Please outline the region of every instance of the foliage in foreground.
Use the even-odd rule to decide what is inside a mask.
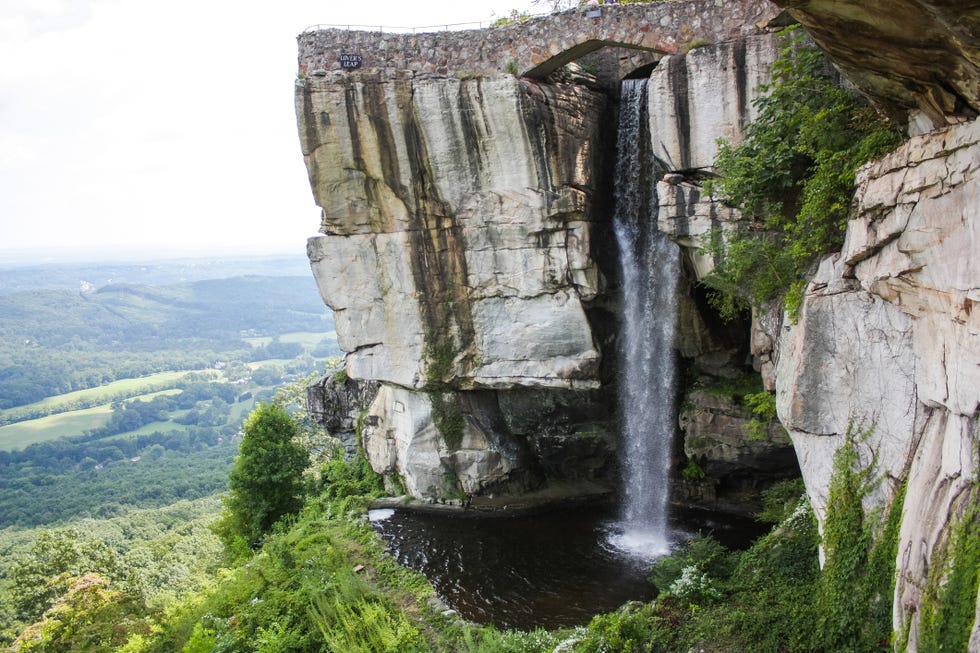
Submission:
[[[21,650],[138,653],[229,651],[277,652],[338,651],[525,653],[562,651],[586,653],[683,652],[691,650],[780,652],[879,651],[889,650],[895,552],[901,492],[887,514],[865,513],[861,501],[877,482],[873,464],[859,459],[857,452],[866,434],[854,428],[836,457],[825,531],[826,570],[817,567],[817,526],[798,485],[787,484],[769,492],[765,515],[778,525],[746,551],[732,553],[708,537],[695,537],[671,556],[660,560],[650,571],[662,594],[653,603],[629,603],[613,613],[597,615],[587,626],[553,631],[504,631],[472,625],[439,613],[425,602],[434,592],[422,576],[399,566],[387,553],[364,515],[367,501],[381,492],[380,480],[361,457],[349,462],[333,458],[306,488],[311,492],[298,516],[276,523],[256,551],[230,562],[231,567],[218,571],[211,585],[166,602],[149,602],[130,590],[129,579],[114,571],[113,556],[99,549],[88,564],[71,568],[70,578],[47,577],[58,586],[59,597],[40,601],[49,606],[42,619],[21,633]],[[936,584],[932,622],[938,638],[947,624],[959,624],[969,617],[963,609],[941,607],[948,593],[976,596],[976,522],[972,513],[963,519],[951,546],[948,580]],[[47,570],[38,574],[34,588],[45,588]]]
[[[755,104],[759,117],[746,128],[740,145],[723,143],[714,164],[720,179],[708,184],[705,191],[738,208],[753,222],[748,228],[731,233],[714,232],[707,246],[718,266],[704,282],[715,291],[713,301],[724,316],[732,316],[742,307],[779,299],[789,291],[787,306],[794,315],[803,292],[805,276],[818,257],[841,247],[856,173],[861,165],[900,144],[899,131],[883,121],[863,99],[837,82],[822,52],[807,42],[804,31],[792,28],[783,32],[785,38],[779,59],[772,66],[772,81],[762,86]]]
[[[934,560],[921,607],[919,650],[926,652],[967,650],[976,617],[976,598],[980,589],[980,483],[975,482],[966,497],[966,507],[962,515],[954,521],[949,539]]]
[[[308,453],[295,441],[298,431],[296,423],[286,410],[273,404],[260,404],[245,422],[240,450],[229,478],[229,494],[226,499],[226,509],[218,526],[218,533],[229,546],[236,546],[239,540],[253,548],[277,521],[285,516],[298,512],[302,505],[302,474],[309,461]]]
[[[192,502],[184,501],[165,508],[129,511],[126,515],[109,519],[84,519],[68,527],[0,531],[0,556],[5,561],[0,571],[0,651],[12,644],[18,634],[36,650],[59,650],[70,625],[92,631],[113,624],[128,624],[117,629],[125,633],[148,624],[147,617],[163,611],[189,594],[203,590],[214,582],[213,575],[221,559],[222,545],[210,529],[221,503],[217,495]],[[66,650],[86,650],[77,641]],[[121,612],[110,608],[110,604],[126,608]]]

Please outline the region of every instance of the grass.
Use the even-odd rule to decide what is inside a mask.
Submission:
[[[147,424],[137,429],[105,437],[98,440],[101,442],[106,442],[115,440],[132,439],[140,435],[149,435],[155,433],[182,431],[188,428],[186,425],[179,424],[170,419],[163,421],[158,421]]]
[[[106,424],[111,416],[112,410],[109,404],[96,407],[62,413],[0,427],[0,450],[13,450],[22,449],[32,444],[80,435],[88,430],[100,427]]]
[[[337,339],[334,331],[329,332],[295,332],[283,334],[278,337],[278,340],[283,343],[299,343],[308,352],[315,348],[324,338]],[[256,348],[270,344],[274,338],[270,336],[260,336],[243,338],[251,347]]]
[[[254,408],[256,402],[254,398],[250,398],[241,402],[238,402],[232,406],[230,422],[235,423],[242,423],[244,420]]]
[[[11,450],[22,449],[36,443],[83,435],[87,431],[104,426],[108,421],[112,413],[111,403],[107,403],[95,407],[63,412],[31,420],[24,421],[0,427],[0,450]],[[158,431],[167,431],[185,427],[170,421],[153,423],[140,429],[113,437],[128,437]],[[138,395],[133,399],[147,401],[157,396],[179,394],[180,389],[171,389],[150,392],[146,394]],[[187,411],[174,412],[173,418],[179,416]]]
[[[108,421],[112,412],[111,405],[107,403],[96,407],[65,412],[0,427],[0,450],[16,450],[25,448],[32,444],[83,435],[86,431],[104,426]],[[173,421],[187,414],[188,410],[172,411],[170,420],[153,422],[134,430],[102,438],[108,440],[131,439],[137,436],[160,432],[181,431],[188,427]],[[255,399],[248,399],[232,405],[229,423],[240,423],[254,407]],[[146,394],[137,395],[131,399],[147,401],[157,396],[178,394],[180,389],[170,389],[150,392]],[[256,366],[260,367],[270,361],[264,361]]]
[[[174,384],[185,376],[188,370],[163,372],[143,377],[119,380],[93,388],[71,392],[46,398],[38,402],[0,411],[1,415],[15,422],[20,416],[27,416],[41,412],[51,414],[70,411],[75,406],[100,400],[109,403],[116,399],[136,396],[148,392],[157,391],[166,386]]]

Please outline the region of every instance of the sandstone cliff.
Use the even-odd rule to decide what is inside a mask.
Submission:
[[[980,123],[974,122],[914,138],[903,147],[865,169],[859,181],[854,212],[843,251],[825,260],[809,286],[799,323],[786,329],[780,339],[777,379],[779,415],[791,434],[812,502],[818,513],[824,509],[834,453],[851,423],[874,429],[864,448],[866,465],[874,458],[886,479],[872,503],[883,504],[903,481],[907,484],[899,546],[899,577],[895,604],[896,628],[909,623],[913,644],[917,638],[917,623],[913,618],[922,598],[932,564],[939,564],[938,549],[949,539],[951,525],[975,497],[972,491],[977,482],[978,410],[980,406],[980,315],[973,310],[980,299],[980,219]]]
[[[668,170],[710,166],[719,137],[734,138],[753,116],[752,99],[777,52],[767,21],[775,15],[770,6],[756,0],[743,2],[723,20],[711,21],[716,4],[699,0],[692,3],[622,8],[623,16],[609,14],[610,40],[621,39],[632,49],[597,52],[587,66],[599,76],[575,68],[539,82],[504,73],[427,70],[400,58],[417,39],[384,37],[385,61],[359,70],[329,70],[331,43],[348,37],[326,33],[301,36],[301,72],[296,94],[300,136],[316,202],[323,208],[322,236],[309,241],[309,257],[324,300],[334,310],[340,347],[347,352],[346,369],[350,378],[380,381],[382,385],[363,422],[363,444],[373,466],[422,499],[526,492],[548,485],[576,485],[569,492],[594,491],[593,480],[610,489],[616,486],[615,343],[618,297],[611,233],[615,103],[623,67],[663,58],[652,74],[649,112],[656,156]],[[744,373],[744,334],[713,327],[694,297],[684,298],[681,354],[694,362],[696,374],[732,376]],[[702,35],[727,39],[669,57],[641,51],[626,37],[628,24],[657,47],[677,47]],[[474,60],[456,38],[430,44],[463,69],[488,68],[486,51]],[[719,448],[714,470],[738,466],[730,448]],[[698,237],[686,220],[672,235],[693,247]],[[752,445],[765,458],[772,446]],[[472,37],[501,41],[497,32]],[[690,265],[688,287],[693,287],[696,266]],[[582,26],[581,15],[561,17]],[[593,20],[586,37],[603,27]],[[781,440],[774,449],[785,453],[789,445]],[[522,57],[520,43],[506,46]],[[584,37],[562,33],[573,44]],[[713,111],[700,108],[711,99]]]
[[[323,47],[311,45],[296,95],[302,145],[317,203],[323,208],[322,236],[309,241],[310,259],[324,300],[333,308],[349,376],[382,383],[363,421],[363,443],[373,466],[422,498],[524,492],[550,484],[613,483],[615,438],[613,350],[618,310],[610,240],[611,98],[608,81],[579,71],[537,81],[516,78],[481,55],[481,73],[384,65],[364,71],[322,70]],[[874,428],[864,453],[886,476],[867,507],[884,506],[901,483],[908,484],[900,537],[895,629],[909,628],[909,649],[916,650],[917,614],[930,575],[942,574],[942,552],[954,524],[976,498],[980,401],[980,277],[977,218],[980,145],[976,10],[955,3],[906,0],[898,3],[779,0],[802,21],[847,77],[888,115],[909,123],[914,139],[861,173],[844,250],[823,261],[810,284],[798,323],[792,324],[775,308],[752,315],[752,326],[719,327],[694,287],[713,264],[697,247],[710,228],[730,229],[741,219],[736,211],[702,196],[698,178],[714,159],[717,137],[734,140],[753,117],[752,99],[777,51],[764,21],[698,49],[628,54],[591,63],[602,72],[657,61],[650,74],[650,147],[668,172],[656,188],[659,228],[685,247],[687,296],[682,297],[680,351],[695,379],[738,376],[749,353],[767,388],[776,390],[780,420],[789,432],[814,508],[823,517],[833,456],[851,423]],[[680,448],[718,477],[743,478],[786,471],[787,444],[780,429],[771,429],[764,443],[740,439],[745,411],[693,387],[682,416],[688,440]],[[691,21],[678,30],[690,44],[698,32]],[[744,1],[754,17],[775,15]]]
[[[812,503],[820,515],[826,503],[833,454],[851,423],[874,429],[863,450],[866,465],[875,462],[886,478],[868,507],[885,505],[902,482],[906,484],[897,566],[899,573],[894,602],[895,632],[908,632],[908,650],[917,650],[923,599],[929,583],[945,577],[950,559],[947,551],[955,523],[976,509],[980,436],[980,315],[974,310],[980,295],[980,126],[976,119],[980,106],[980,15],[972,4],[908,0],[893,3],[807,0],[777,0],[794,14],[852,82],[885,113],[908,124],[912,139],[893,153],[867,166],[859,176],[843,251],[824,260],[809,286],[799,322],[792,326],[773,319],[759,329],[759,348],[774,360],[779,416],[791,434]],[[975,622],[971,650],[980,649],[980,618]]]
[[[323,210],[322,236],[309,241],[309,257],[324,300],[333,310],[349,377],[383,382],[364,422],[364,445],[374,468],[399,477],[413,496],[441,497],[505,489],[525,491],[541,483],[555,460],[566,467],[582,446],[577,443],[566,452],[558,441],[576,434],[588,442],[585,477],[603,469],[610,445],[606,430],[606,409],[598,400],[600,355],[586,309],[603,288],[603,276],[593,257],[593,231],[606,97],[581,85],[540,85],[507,75],[467,79],[342,73],[299,82],[296,97],[301,136],[315,197]],[[559,414],[525,405],[529,397],[539,396]],[[538,449],[559,450],[543,457]]]

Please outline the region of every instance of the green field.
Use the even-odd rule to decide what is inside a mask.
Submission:
[[[336,339],[336,335],[334,331],[327,332],[295,332],[283,334],[277,338],[281,343],[297,343],[303,346],[306,351],[312,351],[323,339]],[[269,336],[261,336],[257,337],[247,337],[242,339],[254,348],[264,346],[269,344],[273,341],[273,337]]]
[[[86,431],[104,426],[108,421],[112,412],[111,404],[107,403],[90,408],[67,411],[0,427],[0,450],[13,450],[22,449],[32,444],[67,437],[82,436]],[[130,436],[157,431],[177,430],[184,427],[171,421],[149,424],[138,430],[117,436]],[[174,395],[180,393],[180,389],[167,389],[138,395],[132,398],[147,401],[159,395]],[[109,385],[82,392],[95,392],[109,387]],[[165,373],[165,375],[153,375],[157,377],[185,373]],[[62,395],[48,400],[55,401],[68,395]],[[174,416],[180,416],[188,411],[178,411]],[[124,380],[110,385],[125,384]],[[140,381],[145,379],[131,379],[125,381]],[[76,395],[80,393],[70,393]]]
[[[64,412],[0,427],[0,450],[20,450],[32,444],[55,440],[65,437],[81,436],[87,431],[104,426],[108,422],[112,412],[111,404],[107,403],[96,407]],[[105,437],[101,440],[132,439],[139,435],[144,435],[160,432],[180,431],[188,427],[173,420],[187,415],[188,409],[172,412],[170,420],[153,422],[134,430]],[[255,406],[254,398],[232,404],[230,418],[231,424],[243,421]],[[180,393],[180,389],[167,389],[134,396],[133,400],[148,401],[159,395],[172,395]],[[259,367],[274,361],[264,361],[253,365]],[[109,387],[104,386],[86,392],[95,392]],[[50,398],[50,401],[55,401],[64,396]],[[153,375],[160,378],[165,375]],[[113,385],[125,383],[121,381]],[[289,361],[277,361],[283,363]]]
[[[105,437],[98,440],[101,442],[109,442],[115,440],[120,440],[133,439],[140,435],[147,435],[159,432],[160,433],[183,431],[188,427],[171,420],[166,420],[149,423],[137,429]]]
[[[118,380],[98,387],[81,390],[46,398],[38,402],[1,411],[0,415],[13,421],[41,412],[50,414],[67,412],[80,405],[91,405],[94,401],[110,403],[116,399],[137,396],[171,387],[186,375],[188,370],[163,372],[143,377]]]
[[[105,404],[96,407],[62,413],[0,427],[0,450],[12,450],[21,449],[35,443],[82,435],[85,431],[103,426],[108,422],[112,412],[110,404]]]
[[[255,407],[256,402],[254,398],[251,398],[233,405],[230,420],[233,422],[243,422]]]

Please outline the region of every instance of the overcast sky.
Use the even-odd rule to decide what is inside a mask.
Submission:
[[[293,108],[293,85],[296,69],[296,35],[312,24],[356,24],[414,26],[480,21],[530,7],[530,0],[479,0],[424,2],[397,0],[284,0],[277,2],[239,0],[0,0],[0,241],[0,251],[32,251],[45,260],[77,258],[105,250],[166,253],[221,250],[287,252],[305,252],[305,240],[318,229],[319,213],[312,199],[298,143]]]

